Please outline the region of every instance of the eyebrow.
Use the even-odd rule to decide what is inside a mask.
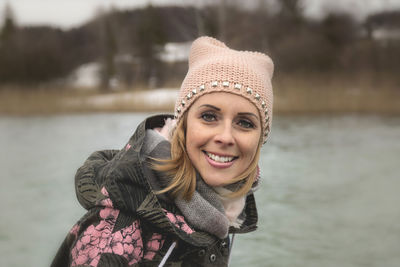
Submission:
[[[238,115],[245,116],[252,116],[258,119],[259,118],[256,114],[249,112],[241,112],[243,113],[238,113]]]
[[[218,111],[222,110],[221,109],[212,105],[208,104],[205,104],[199,107],[208,107],[214,109]]]
[[[256,119],[260,119],[259,118],[256,114],[249,112],[241,112],[239,113],[238,114],[238,115],[243,116],[252,116],[256,118]],[[215,106],[209,104],[205,104],[200,106],[201,107],[208,107],[214,109],[218,111],[221,111],[221,109]]]

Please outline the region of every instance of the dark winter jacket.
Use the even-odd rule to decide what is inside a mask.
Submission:
[[[154,181],[158,179],[159,174],[151,168],[149,157],[169,157],[168,153],[149,153],[143,149],[147,129],[162,127],[168,115],[158,115],[147,119],[139,125],[136,131],[123,149],[101,151],[93,153],[78,170],[75,179],[77,196],[80,203],[88,211],[71,229],[59,250],[51,266],[105,266],[109,267],[130,266],[158,266],[165,256],[168,250],[172,251],[165,266],[227,266],[229,255],[229,238],[221,239],[209,233],[200,230],[189,224],[175,204],[166,194],[157,195],[153,192],[157,190],[154,185]],[[246,199],[246,204],[242,214],[245,219],[240,229],[230,228],[230,232],[243,233],[255,230],[257,221],[257,213],[253,194],[249,194]],[[169,151],[169,142],[165,140],[157,144],[152,151]],[[203,219],[207,219],[206,213]]]

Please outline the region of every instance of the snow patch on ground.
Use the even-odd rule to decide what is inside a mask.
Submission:
[[[130,110],[128,109],[137,110],[171,109],[171,112],[178,96],[179,91],[178,89],[164,88],[143,91],[121,92],[95,95],[79,98],[67,99],[65,103],[66,107],[81,107],[81,109],[87,108],[88,110],[93,109],[116,109]]]

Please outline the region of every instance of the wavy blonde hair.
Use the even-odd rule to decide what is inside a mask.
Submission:
[[[186,145],[187,113],[185,113],[177,125],[172,135],[171,142],[171,159],[155,159],[155,163],[153,163],[153,168],[158,171],[166,172],[171,178],[169,184],[163,189],[157,192],[159,194],[168,192],[175,198],[179,196],[186,200],[190,200],[192,197],[196,187],[196,170],[191,161],[186,150]],[[232,184],[237,183],[237,189],[225,196],[233,199],[234,198],[244,196],[249,192],[256,178],[258,170],[257,169],[260,153],[262,139],[260,136],[260,139],[255,156],[247,169],[237,177],[232,179]]]

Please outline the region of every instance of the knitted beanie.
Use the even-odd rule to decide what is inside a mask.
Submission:
[[[178,122],[196,99],[205,94],[216,92],[227,92],[242,96],[247,99],[256,106],[259,111],[261,118],[263,142],[265,143],[270,131],[272,116],[273,95],[271,81],[274,67],[271,58],[261,52],[239,51],[228,48],[224,43],[216,39],[209,37],[200,37],[194,41],[191,47],[189,58],[189,67],[188,72],[181,86],[179,96],[175,105],[175,116]]]

